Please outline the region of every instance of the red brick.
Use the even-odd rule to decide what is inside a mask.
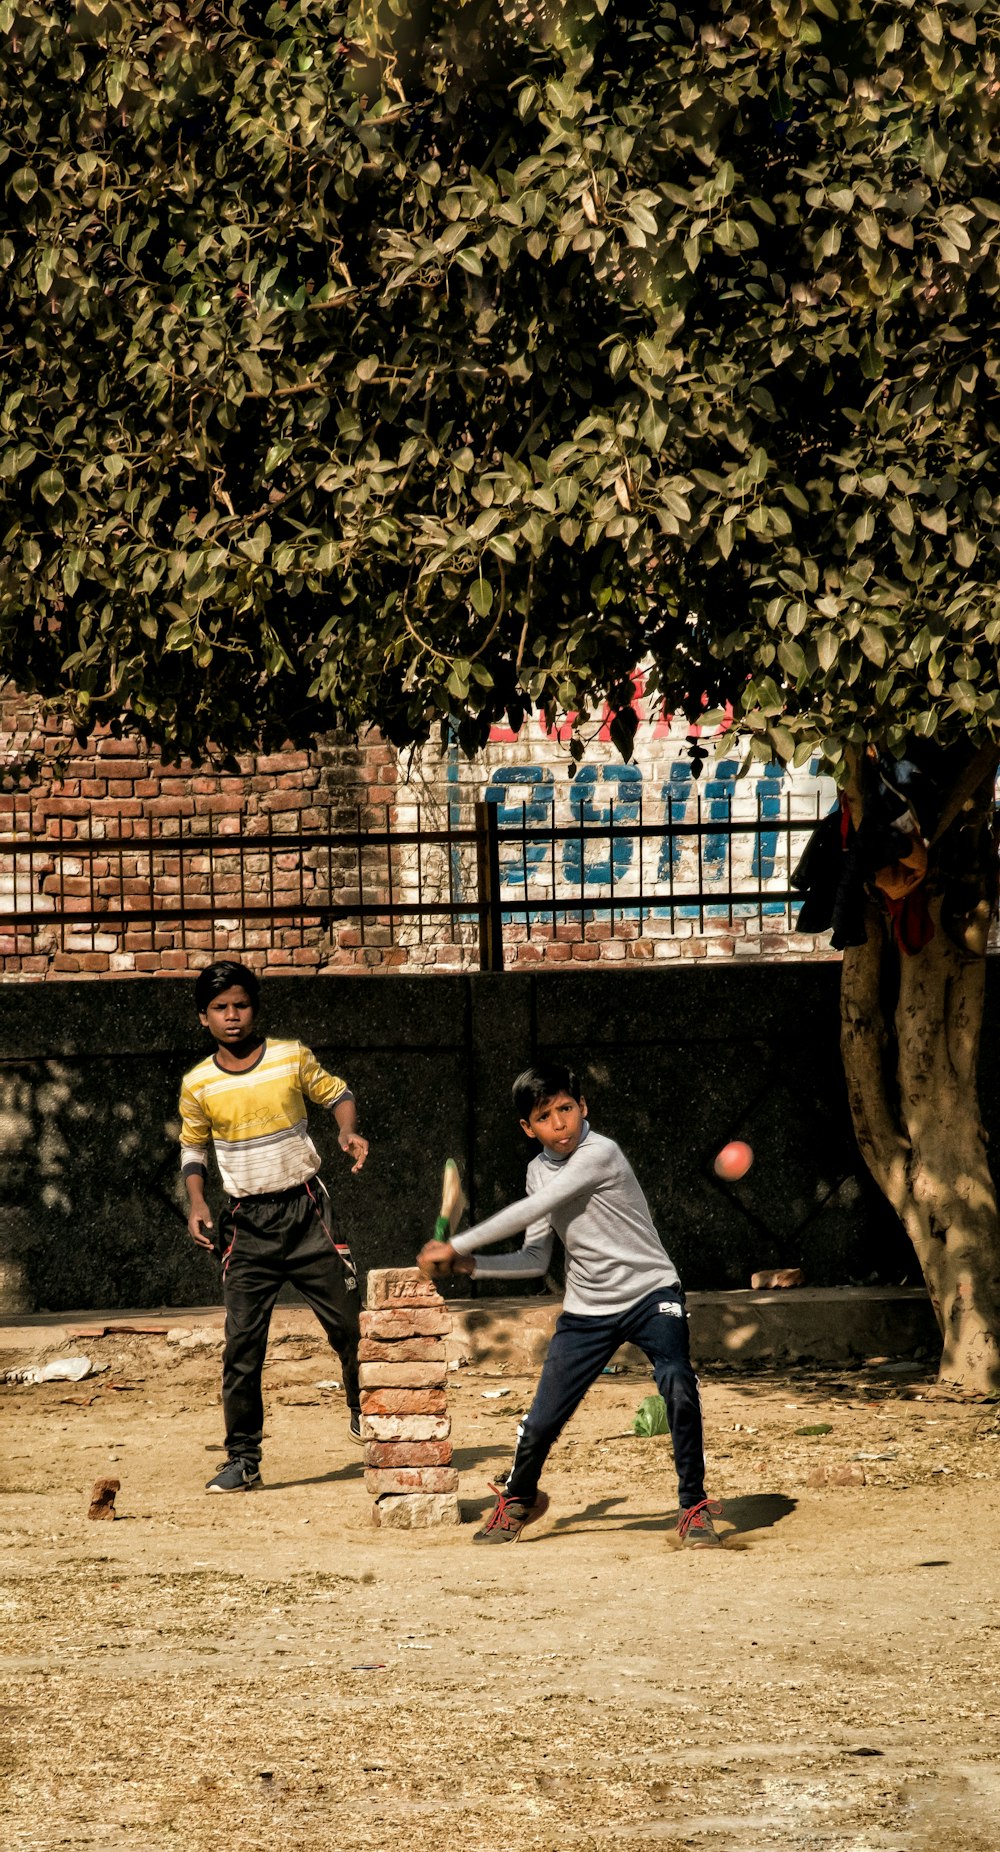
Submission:
[[[572,946],[572,956],[574,961],[591,962],[599,960],[601,953],[601,946],[587,943],[578,943]]]
[[[370,1269],[367,1276],[364,1308],[369,1311],[380,1309],[397,1309],[414,1304],[441,1309],[443,1302],[432,1280],[427,1278],[414,1266]]]
[[[97,752],[100,757],[125,758],[133,758],[141,753],[141,747],[133,740],[102,737],[97,740]]]
[[[864,1468],[856,1464],[843,1464],[829,1467],[829,1483],[835,1486],[864,1486],[867,1482]]]
[[[91,813],[91,802],[78,798],[62,798],[51,794],[42,800],[42,810],[52,816],[67,818],[88,818]]]
[[[414,1442],[370,1441],[364,1445],[364,1465],[369,1469],[429,1466],[451,1466],[453,1451],[451,1442],[447,1440]]]
[[[800,1268],[780,1268],[756,1272],[751,1275],[751,1289],[759,1290],[788,1289],[803,1286],[805,1282],[805,1274]]]
[[[149,761],[141,757],[118,757],[113,760],[101,759],[96,760],[89,775],[118,779],[127,779],[131,781],[149,775]]]
[[[229,795],[222,793],[211,795],[203,795],[198,797],[195,804],[195,811],[198,816],[222,813],[237,813],[243,810],[243,795]]]
[[[459,1482],[457,1470],[451,1466],[426,1466],[376,1469],[365,1468],[365,1488],[375,1496],[395,1495],[415,1492],[442,1493],[457,1491]]]
[[[162,797],[149,800],[144,807],[146,814],[152,816],[192,816],[195,812],[195,801],[189,797]]]
[[[358,1350],[359,1361],[364,1362],[381,1360],[399,1362],[435,1362],[446,1357],[444,1339],[431,1337],[417,1337],[386,1341],[362,1335]]]
[[[308,768],[310,763],[309,755],[304,752],[289,751],[280,753],[260,755],[256,761],[258,773],[287,773]]]
[[[289,782],[293,788],[273,790],[264,794],[261,799],[261,809],[272,814],[276,819],[281,813],[296,814],[303,809],[308,809],[313,802],[312,794],[301,790],[296,779]]]
[[[399,1414],[444,1414],[447,1410],[446,1390],[438,1388],[381,1388],[360,1390],[362,1413],[368,1417]]]
[[[80,789],[83,797],[90,798],[105,798],[108,788],[106,781],[96,778],[86,778],[81,781]]]
[[[448,1335],[452,1326],[451,1316],[444,1309],[409,1307],[404,1310],[385,1309],[361,1312],[361,1333],[363,1337],[387,1340]]]
[[[360,1363],[360,1383],[362,1390],[381,1390],[387,1388],[444,1388],[447,1381],[447,1362],[443,1356],[439,1361],[418,1363],[414,1362],[372,1361]]]

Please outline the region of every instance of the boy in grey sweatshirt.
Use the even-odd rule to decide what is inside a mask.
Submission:
[[[527,1069],[513,1085],[513,1100],[523,1131],[543,1147],[527,1168],[526,1197],[446,1242],[431,1241],[419,1252],[418,1265],[430,1276],[455,1271],[491,1278],[544,1277],[556,1234],[564,1244],[567,1262],[564,1301],[532,1405],[519,1427],[514,1462],[503,1486],[492,1486],[498,1502],[475,1538],[476,1542],[514,1542],[526,1523],[541,1515],[548,1502],[537,1486],[547,1453],[587,1391],[622,1344],[637,1344],[649,1359],[666,1406],[678,1476],[681,1541],[695,1547],[718,1545],[712,1519],[721,1509],[706,1499],[700,1395],[689,1355],[687,1323],[678,1275],[655,1230],[642,1189],[618,1145],[589,1127],[585,1101],[574,1073],[561,1065],[547,1064]],[[471,1255],[524,1229],[526,1238],[519,1251],[472,1262]]]

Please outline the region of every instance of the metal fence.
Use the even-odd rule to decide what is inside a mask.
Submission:
[[[704,931],[707,924],[743,917],[788,932],[800,904],[789,879],[809,833],[829,803],[828,792],[686,799],[676,815],[669,793],[652,816],[641,795],[598,808],[582,798],[565,806],[483,801],[431,809],[405,800],[376,813],[369,807],[345,827],[343,808],[319,813],[325,826],[285,832],[269,816],[240,827],[213,827],[213,819],[123,819],[107,815],[86,825],[54,818],[46,837],[12,833],[0,840],[0,954],[10,960],[42,951],[162,954],[166,951],[258,954],[274,947],[305,948],[461,946],[482,969],[503,969],[505,939],[583,936],[593,921],[632,938],[645,932]]]

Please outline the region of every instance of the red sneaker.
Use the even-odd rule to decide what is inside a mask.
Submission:
[[[521,1499],[509,1496],[491,1481],[490,1488],[496,1495],[497,1502],[480,1529],[475,1532],[472,1541],[478,1543],[506,1543],[516,1541],[525,1526],[541,1517],[548,1508],[549,1500],[546,1494],[538,1493],[533,1503],[527,1503]]]
[[[689,1547],[721,1547],[721,1539],[714,1529],[712,1518],[721,1516],[723,1508],[720,1501],[706,1499],[682,1511],[678,1523],[678,1535],[682,1543]]]

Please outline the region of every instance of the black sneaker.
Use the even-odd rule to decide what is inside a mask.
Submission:
[[[218,1493],[247,1491],[260,1487],[262,1483],[258,1462],[237,1457],[229,1460],[206,1485],[206,1490],[211,1493]]]
[[[350,1439],[359,1445],[364,1444],[361,1429],[361,1414],[359,1408],[350,1409],[349,1432]]]
[[[491,1483],[490,1488],[496,1495],[497,1501],[482,1527],[474,1533],[472,1542],[493,1544],[516,1542],[525,1525],[541,1517],[548,1508],[549,1500],[545,1493],[537,1493],[533,1502],[510,1497],[496,1484]]]
[[[682,1543],[689,1547],[720,1547],[722,1540],[715,1531],[712,1518],[722,1516],[722,1504],[718,1501],[706,1499],[681,1512],[678,1524],[678,1535]]]

